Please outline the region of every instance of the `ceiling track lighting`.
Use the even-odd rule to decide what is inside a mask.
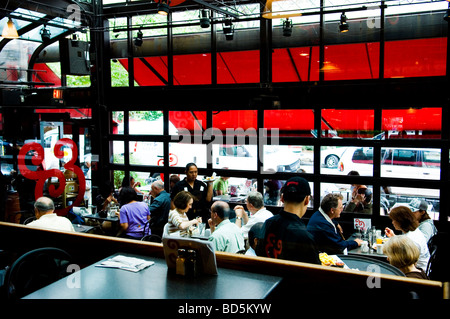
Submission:
[[[2,31],[2,37],[6,39],[15,39],[19,38],[19,36],[16,28],[11,18],[9,17],[8,16],[8,20]]]
[[[168,15],[169,11],[169,6],[171,2],[170,0],[160,0],[159,5],[158,3],[157,8],[158,14],[164,15]]]
[[[51,32],[47,29],[45,23],[43,27],[40,31],[41,38],[43,43],[45,43],[49,41],[50,41],[51,36]]]
[[[283,19],[283,36],[284,36],[288,37],[292,35],[293,25],[292,20],[288,18],[287,17],[284,21]]]
[[[135,39],[134,38],[134,42],[135,46],[140,47],[142,46],[143,42],[143,34],[141,30],[139,28],[139,32],[138,30],[137,35]]]
[[[206,9],[202,9],[201,11],[200,9],[200,26],[203,28],[209,28],[210,26],[210,11]]]
[[[233,40],[234,34],[234,27],[232,21],[233,20],[229,17],[226,17],[224,21],[223,30],[226,40],[231,41],[229,40]]]
[[[347,18],[344,11],[341,15],[340,18],[339,31],[342,33],[347,32],[349,31],[349,27],[347,23]]]

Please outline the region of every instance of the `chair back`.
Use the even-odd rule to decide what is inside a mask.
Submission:
[[[162,243],[162,239],[159,235],[153,234],[148,234],[150,235],[146,235],[140,239],[142,240],[140,241],[145,241],[158,243]]]
[[[16,300],[21,298],[68,275],[67,266],[70,265],[72,259],[70,255],[62,249],[51,247],[40,248],[27,252],[17,259],[8,270],[5,281],[5,287],[8,300]]]
[[[430,256],[426,271],[427,276],[432,280],[434,280],[446,282],[450,281],[450,273],[448,269],[448,265],[450,264],[450,237],[448,233],[439,232],[429,239],[428,245]]]

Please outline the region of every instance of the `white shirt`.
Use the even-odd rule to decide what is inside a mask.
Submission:
[[[47,214],[43,215],[38,219],[26,225],[28,226],[36,228],[40,228],[47,229],[65,231],[73,232],[75,231],[73,226],[71,222],[68,218],[60,216],[59,216],[55,213],[49,213],[51,214]]]
[[[256,224],[256,223],[263,222],[263,223],[269,218],[273,217],[273,214],[268,210],[264,207],[259,210],[253,214],[250,215],[247,224],[243,225],[241,228],[242,233],[245,239],[248,239],[248,233],[252,226]]]
[[[416,265],[416,267],[420,268],[425,271],[426,271],[428,263],[430,256],[428,248],[426,239],[422,232],[421,232],[418,227],[415,231],[410,231],[404,235],[408,237],[417,245],[420,251],[420,256],[418,261]]]

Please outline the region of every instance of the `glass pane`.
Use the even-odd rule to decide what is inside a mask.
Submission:
[[[375,136],[374,127],[374,110],[348,110],[328,109],[324,109],[321,114],[322,116],[322,122],[321,126],[322,132],[322,137],[337,138],[335,137],[346,138],[372,138]]]
[[[264,150],[263,159],[263,169],[265,173],[284,172],[299,173],[313,173],[313,146],[283,145],[264,145],[263,150]]]
[[[268,206],[275,206],[282,207],[283,203],[280,200],[280,192],[282,188],[286,182],[286,180],[264,179],[264,195],[263,193],[264,200],[264,204]],[[311,194],[311,199],[308,205],[308,208],[313,208],[313,203],[312,196]],[[314,188],[314,183],[309,181],[311,192],[313,192]]]
[[[439,149],[399,148],[381,148],[381,177],[392,177],[418,179],[427,179],[440,180],[440,160],[441,150]]]
[[[321,174],[334,174],[338,173],[337,168],[338,168],[338,164],[343,154],[346,149],[346,147],[325,146],[321,146],[320,156],[320,160]]]
[[[219,178],[224,177],[229,179],[223,179],[224,183],[219,183],[215,182],[213,187],[215,194],[222,193],[219,195],[214,196],[214,200],[226,199],[224,200],[230,199],[231,196],[236,197],[236,196],[245,197],[242,199],[245,203],[245,198],[249,191],[255,191],[257,188],[257,183],[256,179],[251,179],[234,177],[226,176],[225,174],[217,177]]]
[[[124,127],[123,123],[124,119],[124,112],[122,111],[113,111],[112,114],[112,124],[111,126],[112,134],[124,134]]]
[[[319,81],[319,47],[314,47],[287,48],[274,49],[272,55],[272,82],[291,82],[314,81]]]
[[[125,177],[125,172],[123,171],[115,170],[117,171],[113,171],[114,179],[114,186],[115,190],[118,190],[121,186],[123,181],[124,175]]]
[[[217,84],[223,84],[248,83],[260,83],[260,56],[259,51],[240,51],[238,52],[221,52],[217,53]]]
[[[131,171],[130,175],[133,179],[134,184],[135,182],[135,189],[137,189],[137,192],[138,196],[142,196],[143,197],[138,197],[138,199],[143,200],[145,195],[149,195],[148,194],[151,190],[151,183],[156,179],[152,178],[152,173],[147,172]],[[146,196],[145,196],[146,199],[148,197]]]
[[[325,46],[325,57],[323,70],[325,80],[339,80],[362,79],[374,79],[379,78],[379,43],[360,43],[356,44],[351,44],[331,45]]]
[[[113,141],[112,149],[113,151],[113,157],[111,160],[112,163],[119,164],[124,164],[124,142],[122,141]]]
[[[213,168],[224,169],[250,170],[255,171],[257,168],[257,159],[258,161],[257,146],[255,145],[246,145],[224,144],[213,144],[212,148]]]
[[[275,129],[279,130],[279,136],[290,136],[313,137],[315,133],[314,128],[314,113],[312,109],[300,110],[286,109],[281,110],[264,110],[264,128],[269,129],[267,130]]]
[[[343,213],[359,213],[372,214],[373,196],[373,185],[346,184],[321,183],[321,193],[320,191],[321,201],[328,193],[338,193],[342,195],[344,208]]]
[[[395,41],[386,41],[385,46],[385,69],[384,74],[386,78],[420,77],[425,76],[442,76],[446,74],[447,42],[447,38],[433,38],[429,39],[422,39]]]
[[[224,136],[228,133],[227,135],[238,136],[246,135],[251,136],[256,136],[257,132],[257,110],[239,110],[237,111],[213,111],[213,127],[219,129]]]
[[[129,85],[128,72],[128,59],[124,58],[125,59],[112,59],[111,62],[111,86],[114,87],[128,87]]]
[[[200,111],[169,111],[169,134],[172,135],[188,135],[186,134],[194,135],[195,132],[202,132],[206,127],[206,112]]]
[[[144,135],[163,135],[163,111],[129,111],[129,134]]]
[[[417,211],[421,201],[426,201],[428,205],[427,214],[434,220],[439,220],[440,202],[440,191],[436,189],[414,188],[398,187],[391,186],[385,187],[381,194],[381,215],[388,215],[385,213],[398,206],[407,206],[413,211]]]
[[[185,167],[187,164],[192,162],[196,164],[198,168],[206,168],[206,144],[197,144],[183,143],[169,143],[169,166],[181,167]]]
[[[156,57],[146,57],[134,58],[134,79],[138,86],[160,86],[168,84],[168,64],[166,56],[160,56]]]
[[[382,110],[382,122],[383,138],[392,139],[397,138],[404,139],[409,138],[422,139],[437,139],[441,138],[442,116],[442,108],[412,108],[408,109]]]
[[[211,84],[211,54],[204,53],[202,54],[175,55],[173,59],[174,71],[174,85],[190,85]]]
[[[341,156],[341,158],[338,164],[338,173],[348,175],[351,171],[357,172],[361,176],[373,176],[373,147],[344,147]]]
[[[155,166],[163,166],[164,163],[163,158],[163,143],[159,142],[151,142],[129,141],[130,157],[130,164],[142,165]]]

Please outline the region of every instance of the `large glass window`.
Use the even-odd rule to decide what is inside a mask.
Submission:
[[[264,128],[268,130],[268,134],[275,133],[270,131],[277,130],[279,136],[311,137],[316,136],[314,129],[314,111],[310,109],[297,110],[293,109],[278,109],[274,110],[264,110]]]
[[[416,138],[437,139],[441,138],[442,108],[412,108],[408,109],[402,109],[382,110],[382,130],[384,131],[383,138],[390,139],[404,139],[411,138],[418,139]]]
[[[332,138],[372,138],[375,136],[374,127],[374,110],[338,109],[324,109],[321,113],[321,122],[322,136]]]

